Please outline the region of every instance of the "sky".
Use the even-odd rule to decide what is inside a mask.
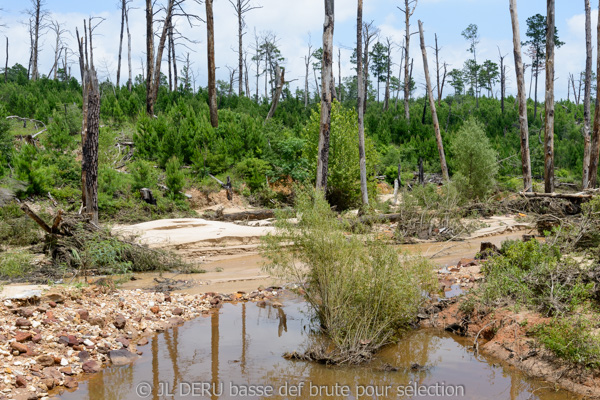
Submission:
[[[422,21],[425,32],[425,41],[428,46],[434,46],[434,34],[437,34],[440,48],[440,62],[447,62],[450,68],[461,69],[466,59],[470,58],[469,45],[460,33],[470,24],[477,24],[480,40],[477,49],[478,63],[488,59],[499,64],[499,53],[506,55],[507,75],[507,94],[516,94],[509,0],[419,0],[416,10],[411,19],[411,33],[418,31],[418,20]],[[268,31],[276,35],[278,47],[285,58],[286,80],[294,80],[290,85],[303,87],[305,71],[304,60],[310,42],[315,49],[321,47],[324,16],[324,0],[251,0],[251,4],[262,7],[247,13],[243,48],[252,49],[255,29],[258,36]],[[81,31],[84,18],[97,16],[105,19],[95,31],[94,42],[94,58],[99,77],[116,82],[121,15],[118,0],[101,1],[79,0],[45,0],[50,19],[63,23],[70,32],[65,40],[72,49],[76,50],[75,26]],[[585,68],[584,0],[557,0],[556,5],[556,25],[559,37],[565,44],[555,52],[555,99],[566,98],[569,73],[577,75]],[[214,0],[215,48],[217,79],[228,80],[228,67],[237,67],[237,19],[229,0]],[[29,34],[24,22],[28,20],[24,11],[31,7],[30,1],[0,0],[0,22],[5,25],[0,34],[9,38],[9,65],[19,63],[27,67],[29,59]],[[404,14],[396,7],[404,5],[404,0],[364,0],[364,22],[372,21],[379,28],[381,41],[388,37],[398,45],[392,54],[392,60],[395,64],[393,74],[397,77],[400,58],[400,45],[404,36]],[[356,0],[335,0],[334,50],[335,54],[334,70],[337,78],[337,51],[341,49],[342,76],[349,76],[355,73],[349,59],[356,42]],[[189,51],[197,86],[206,86],[207,77],[206,42],[206,27],[203,21],[192,27],[184,19],[178,19],[177,25],[181,32],[193,42],[177,44],[178,69],[184,65],[182,61]],[[133,76],[140,74],[145,55],[145,1],[133,0],[129,18],[132,37],[132,54]],[[537,13],[546,14],[546,2],[541,0],[517,0],[522,42],[526,40],[526,19]],[[41,39],[40,72],[47,75],[54,61],[54,34],[48,30]],[[414,58],[414,78],[418,86],[417,95],[422,94],[425,79],[418,35],[412,35],[410,57]],[[186,10],[205,20],[205,7],[194,0],[186,0]],[[595,48],[598,16],[597,8],[592,8],[592,23],[593,43]],[[73,75],[79,79],[78,59],[73,55],[70,59]],[[434,52],[428,48],[430,75],[435,75]],[[538,98],[544,98],[544,73],[539,76]],[[121,75],[127,77],[126,39],[124,49]],[[4,40],[0,40],[0,63],[4,64]],[[255,79],[251,70],[250,88],[254,93]],[[443,92],[448,95],[453,89],[447,84]],[[530,63],[529,57],[523,56],[524,63]],[[166,62],[163,62],[163,73],[167,71]],[[529,85],[529,70],[525,82]],[[314,90],[314,78],[309,79]],[[262,79],[258,87],[265,87]],[[594,69],[596,53],[594,48]]]

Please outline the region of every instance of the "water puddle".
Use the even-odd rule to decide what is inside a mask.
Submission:
[[[397,345],[386,347],[371,364],[357,367],[329,367],[313,363],[286,360],[282,356],[283,352],[300,350],[310,335],[310,319],[305,310],[305,304],[296,298],[285,298],[283,308],[259,307],[254,303],[226,304],[218,311],[152,338],[150,344],[140,348],[145,354],[133,366],[108,368],[80,383],[79,389],[72,393],[66,392],[60,397],[65,400],[85,399],[106,400],[149,398],[154,400],[200,398],[214,399],[263,398],[286,399],[394,399],[424,398],[473,399],[538,399],[551,400],[580,398],[565,391],[554,391],[551,384],[526,378],[516,370],[481,356],[475,356],[471,350],[472,340],[433,330],[409,331]]]

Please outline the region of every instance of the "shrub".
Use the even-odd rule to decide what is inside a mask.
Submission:
[[[369,358],[374,351],[393,340],[399,329],[407,327],[414,319],[418,308],[425,299],[423,293],[433,288],[433,266],[425,259],[418,257],[400,257],[396,250],[370,237],[364,238],[346,235],[343,227],[320,193],[310,193],[299,191],[296,206],[301,219],[297,226],[282,218],[277,223],[277,232],[264,238],[263,252],[272,263],[266,268],[272,273],[283,278],[304,284],[305,297],[335,349],[331,352],[318,347],[313,348],[308,356],[311,360],[320,357],[327,362],[360,362]]]
[[[142,188],[152,188],[156,186],[157,182],[157,175],[153,167],[153,163],[142,160],[137,160],[131,164],[129,168],[133,178],[132,189],[137,191]]]
[[[31,262],[32,258],[31,254],[26,253],[22,251],[15,250],[15,251],[4,252],[0,258],[0,278],[16,278],[23,277],[32,269]]]
[[[166,184],[169,189],[169,193],[173,198],[180,197],[180,193],[179,192],[183,189],[185,181],[185,177],[183,172],[181,169],[181,164],[179,160],[176,156],[172,156],[169,160],[166,165]]]
[[[21,211],[17,203],[10,203],[0,208],[0,243],[15,246],[21,246],[33,244],[37,242],[41,239],[37,224]]]
[[[355,207],[361,204],[359,161],[358,146],[358,134],[357,113],[352,109],[345,109],[338,102],[334,102],[331,114],[331,119],[328,185],[327,198],[330,203],[337,205],[339,210]],[[312,114],[309,121],[304,129],[303,134],[306,141],[305,156],[311,164],[311,176],[316,177],[320,120],[320,115],[317,109]],[[373,200],[376,196],[375,167],[377,163],[377,153],[371,139],[367,137],[365,141],[369,195]]]
[[[271,170],[271,167],[268,162],[255,158],[249,158],[238,163],[235,168],[237,173],[241,176],[252,191],[254,191],[266,185],[266,178]]]
[[[454,167],[456,171],[453,178],[457,183],[463,195],[469,198],[482,198],[486,196],[492,188],[494,184],[494,180],[498,170],[497,161],[497,155],[485,133],[483,126],[473,118],[465,122],[452,142],[451,149],[454,156],[452,159]]]

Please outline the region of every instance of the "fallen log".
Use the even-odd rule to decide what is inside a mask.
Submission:
[[[574,199],[591,199],[593,196],[593,194],[587,192],[569,193],[549,193],[527,192],[519,192],[519,194],[525,197],[552,198],[557,198],[573,200]]]
[[[263,209],[259,210],[254,210],[234,213],[224,214],[217,216],[217,220],[228,221],[236,221],[243,220],[247,221],[256,220],[262,220],[276,217],[275,216],[275,210],[269,209]]]

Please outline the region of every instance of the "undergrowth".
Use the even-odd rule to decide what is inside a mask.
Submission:
[[[414,319],[418,309],[425,299],[424,294],[434,287],[433,267],[425,258],[400,256],[393,247],[386,245],[370,236],[348,235],[344,224],[340,222],[320,193],[299,192],[295,201],[300,220],[297,226],[284,218],[278,220],[276,233],[269,235],[264,239],[263,252],[271,263],[266,267],[269,272],[282,278],[303,284],[305,297],[328,341],[318,341],[301,357],[327,363],[358,363],[368,359],[380,347],[395,340],[400,329],[408,327]]]

